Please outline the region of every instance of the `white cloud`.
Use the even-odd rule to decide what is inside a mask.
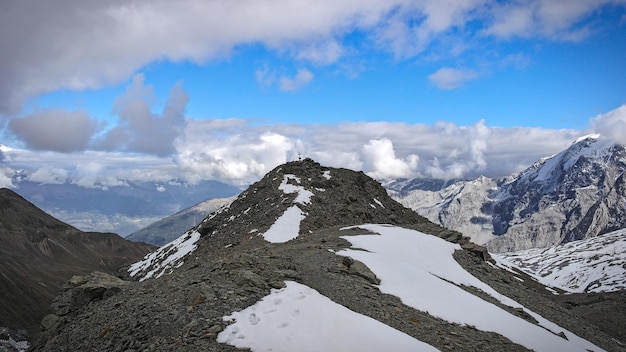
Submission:
[[[47,167],[47,166],[38,169],[34,172],[28,175],[27,179],[32,182],[40,183],[45,184],[64,184],[68,179],[68,171],[65,169],[57,167]]]
[[[124,81],[133,73],[145,65],[158,60],[204,62],[229,56],[235,46],[249,44],[262,44],[268,48],[281,51],[292,47],[295,54],[301,51],[305,57],[315,60],[307,50],[316,46],[320,48],[346,32],[359,28],[370,28],[401,1],[364,0],[356,2],[318,1],[252,1],[240,2],[224,0],[209,1],[195,0],[168,1],[160,0],[150,2],[117,0],[102,2],[78,2],[66,0],[52,3],[15,2],[4,6],[0,14],[0,44],[3,49],[0,55],[0,111],[5,112],[19,110],[19,106],[25,98],[63,88],[77,90],[100,87]],[[340,53],[331,46],[326,49],[325,62],[335,60]]]
[[[11,168],[0,165],[0,188],[12,188],[16,185],[13,184],[12,176],[15,172],[15,170],[11,169]]]
[[[521,37],[533,37],[538,36],[567,41],[578,41],[587,37],[591,32],[589,26],[584,23],[584,19],[598,9],[608,4],[624,4],[619,0],[579,0],[571,1],[549,0],[532,0],[524,2],[498,2],[493,4],[491,11],[493,22],[485,31],[486,34],[502,38]]]
[[[302,89],[312,81],[314,77],[314,74],[305,68],[298,69],[294,76],[278,75],[275,71],[271,70],[266,66],[263,66],[255,71],[255,76],[258,83],[263,86],[270,87],[276,84],[281,91],[288,92],[293,92]]]
[[[154,100],[153,87],[144,85],[144,74],[139,74],[134,76],[131,84],[123,95],[116,99],[113,110],[120,118],[119,124],[103,136],[93,145],[97,149],[138,152],[164,156],[171,155],[174,151],[173,142],[183,130],[185,119],[184,114],[189,98],[179,82],[171,90],[165,106],[161,114],[156,114],[151,111],[151,104]]]
[[[458,88],[463,86],[467,82],[478,78],[478,73],[473,70],[462,69],[458,69],[447,67],[443,67],[438,70],[434,73],[428,76],[429,81],[439,88],[446,90],[450,90]]]
[[[257,179],[276,166],[290,160],[294,160],[298,152],[296,148],[299,142],[275,132],[265,131],[257,131],[249,127],[232,134],[226,134],[216,129],[209,130],[203,127],[204,121],[195,121],[189,123],[190,128],[185,135],[179,142],[178,151],[175,162],[185,174],[185,178],[194,181],[205,179],[215,179],[237,184],[244,184]],[[208,132],[202,139],[196,139],[197,131],[193,131],[195,127]],[[209,120],[208,124],[212,124]]]
[[[309,70],[305,69],[299,69],[294,77],[290,77],[284,76],[280,78],[279,83],[280,90],[290,92],[296,91],[301,89],[310,83],[313,79],[314,75]]]
[[[626,144],[626,105],[621,105],[621,106],[607,113],[598,115],[590,120],[590,128],[595,132],[612,139],[616,142],[622,144]]]
[[[341,44],[334,40],[330,40],[322,43],[314,43],[305,47],[299,48],[296,55],[297,59],[310,61],[316,64],[327,65],[337,62],[344,53],[344,49]]]
[[[396,178],[411,178],[415,176],[419,160],[418,156],[414,154],[410,154],[403,159],[397,158],[394,149],[392,141],[386,138],[378,140],[371,140],[362,147],[362,156],[364,163],[364,167],[368,172],[371,177],[379,179]]]
[[[510,128],[492,127],[482,120],[466,127],[444,121],[433,125],[384,122],[362,122],[321,125],[259,125],[242,119],[198,120],[188,119],[180,135],[174,142],[175,152],[170,156],[110,151],[91,151],[76,153],[42,152],[8,148],[2,149],[4,173],[3,183],[7,184],[14,170],[27,170],[42,182],[59,182],[66,177],[79,185],[106,187],[129,181],[143,181],[152,180],[164,182],[175,178],[194,182],[206,179],[215,179],[238,185],[244,185],[257,180],[277,165],[297,159],[299,152],[305,157],[310,157],[324,165],[360,170],[377,178],[418,176],[448,178],[487,176],[500,177],[524,169],[540,158],[556,153],[570,146],[577,137],[590,131],[535,128]],[[590,119],[590,129],[617,139],[626,135],[626,104],[612,111]]]

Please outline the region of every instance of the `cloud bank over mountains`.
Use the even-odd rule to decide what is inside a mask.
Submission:
[[[555,42],[576,42],[587,38],[601,25],[592,13],[626,4],[625,0],[532,0],[514,3],[489,0],[452,1],[428,0],[293,1],[289,0],[232,1],[228,0],[126,1],[87,2],[71,0],[39,1],[0,2],[0,138],[0,186],[13,186],[12,177],[23,172],[30,181],[46,183],[73,182],[86,187],[121,185],[127,180],[188,180],[216,179],[234,184],[252,183],[278,164],[308,156],[323,164],[361,170],[376,178],[425,177],[450,178],[505,175],[524,168],[537,159],[565,148],[581,134],[599,132],[621,142],[626,134],[626,106],[590,118],[587,130],[553,129],[525,127],[500,128],[483,119],[467,125],[444,122],[429,124],[398,122],[345,122],[329,124],[271,124],[235,117],[187,116],[187,107],[193,96],[185,90],[183,81],[172,86],[162,107],[153,87],[145,83],[152,65],[163,63],[206,65],[258,48],[279,58],[269,64],[263,59],[247,69],[261,89],[273,89],[294,95],[324,78],[317,68],[329,65],[349,78],[368,68],[364,57],[382,55],[387,65],[404,61],[428,61],[434,66],[426,78],[436,92],[462,88],[504,66],[527,66],[530,59],[523,52],[498,55],[482,49],[514,39],[531,38]],[[32,101],[42,94],[61,91],[81,91],[117,86],[133,77],[111,106],[112,119],[81,108],[41,108]],[[468,52],[473,54],[452,63],[439,61],[437,57],[457,57]],[[280,67],[282,62],[290,62],[291,70]]]
[[[20,170],[28,170],[28,180],[44,183],[62,183],[69,180],[84,187],[121,185],[126,180],[150,180],[163,181],[178,179],[194,182],[205,179],[213,179],[240,185],[254,181],[279,164],[302,157],[310,157],[323,164],[360,170],[378,179],[404,177],[467,178],[481,175],[502,176],[526,167],[539,158],[566,148],[581,134],[598,132],[620,141],[626,133],[626,105],[592,118],[587,131],[520,127],[516,128],[491,127],[483,119],[468,127],[442,121],[433,125],[392,122],[351,122],[313,125],[283,124],[264,125],[258,122],[236,118],[226,119],[198,120],[185,117],[184,112],[189,98],[181,84],[173,86],[162,112],[152,113],[153,91],[143,83],[143,75],[137,75],[123,94],[116,100],[113,108],[118,114],[120,123],[110,129],[79,110],[65,114],[54,111],[36,113],[10,121],[9,128],[24,143],[25,148],[2,147],[0,186],[11,186],[11,175]]]

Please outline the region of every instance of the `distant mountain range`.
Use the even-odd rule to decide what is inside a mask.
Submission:
[[[117,275],[119,269],[136,261],[156,247],[147,244],[128,241],[115,234],[109,233],[83,232],[47,214],[11,190],[5,188],[0,190],[0,304],[1,310],[0,325],[16,329],[25,329],[35,334],[43,317],[50,312],[50,305],[65,283],[74,275],[82,275],[95,270]]]
[[[84,231],[114,232],[124,237],[156,221],[204,201],[208,199],[228,197],[238,194],[241,190],[236,187],[216,181],[204,181],[192,184],[179,180],[172,180],[168,182],[135,182],[127,181],[121,186],[85,188],[69,181],[63,184],[43,184],[27,181],[23,175],[13,179],[17,186],[13,190],[46,212],[63,221]]]
[[[492,179],[484,177],[469,181],[459,181],[439,189],[419,186],[421,181],[387,183],[390,193],[397,200],[433,221],[461,232],[470,237],[474,242],[485,245],[492,252],[502,252],[549,246],[593,237],[626,227],[626,148],[598,135],[591,135],[577,140],[567,149],[553,156],[540,160],[522,172],[500,179]]]
[[[208,215],[229,204],[237,197],[234,197],[210,199],[155,222],[137,231],[126,237],[126,239],[134,241],[144,242],[160,246],[172,241],[181,236],[182,233],[195,226]]]

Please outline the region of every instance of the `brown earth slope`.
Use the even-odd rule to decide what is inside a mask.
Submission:
[[[5,188],[0,191],[0,325],[18,329],[25,329],[32,333],[39,331],[39,324],[44,315],[49,313],[52,300],[60,292],[62,285],[74,275],[84,274],[96,270],[116,275],[119,268],[136,261],[156,247],[147,244],[128,241],[113,233],[91,233],[83,232],[50,216],[11,190]]]

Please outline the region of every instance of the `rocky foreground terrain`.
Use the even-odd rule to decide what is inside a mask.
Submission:
[[[309,159],[282,165],[248,188],[230,206],[207,217],[198,227],[187,232],[175,243],[163,247],[129,269],[133,279],[123,280],[102,274],[75,277],[65,285],[65,292],[54,301],[54,312],[42,320],[42,332],[34,347],[36,351],[97,350],[116,351],[238,351],[233,340],[250,338],[236,332],[224,317],[252,306],[271,293],[283,289],[292,281],[305,285],[352,311],[368,317],[442,351],[528,351],[525,341],[513,342],[509,337],[469,324],[454,322],[415,308],[397,295],[385,293],[387,275],[382,279],[365,263],[340,253],[369,254],[351,244],[351,238],[369,232],[362,229],[345,227],[370,223],[387,224],[436,236],[427,236],[437,243],[448,243],[455,248],[454,259],[468,272],[500,293],[495,295],[477,287],[460,284],[452,277],[437,278],[452,289],[459,290],[507,315],[520,324],[540,333],[552,343],[565,344],[573,350],[586,350],[579,343],[597,350],[626,351],[622,334],[616,327],[625,325],[624,315],[616,315],[614,328],[599,325],[595,319],[572,308],[586,304],[561,299],[528,276],[498,267],[483,247],[474,244],[457,232],[440,227],[391,199],[381,185],[364,174],[344,169],[326,168]],[[331,323],[308,325],[311,334],[326,329],[340,334],[346,327]],[[448,303],[465,312],[471,301],[453,301],[454,295]],[[537,327],[546,319],[556,325],[555,333]],[[257,316],[250,314],[250,327],[260,324]],[[301,351],[317,350],[317,345],[301,345]],[[448,291],[441,291],[437,298],[445,304]],[[617,306],[608,304],[600,310],[609,311]],[[506,304],[511,298],[522,306]],[[277,328],[267,339],[281,334]],[[469,317],[489,320],[490,316]],[[420,282],[413,282],[418,291]]]

